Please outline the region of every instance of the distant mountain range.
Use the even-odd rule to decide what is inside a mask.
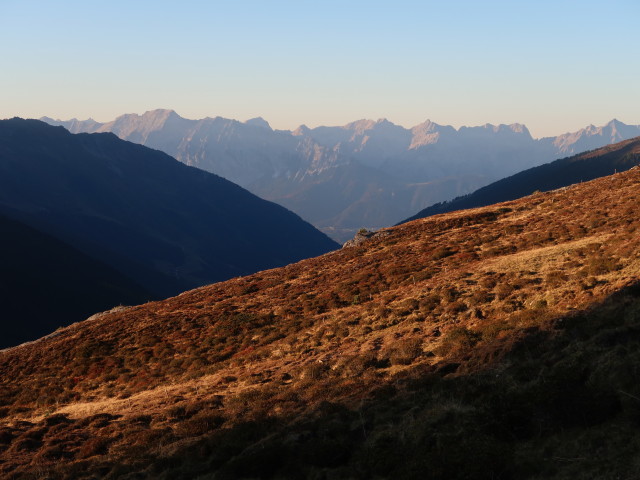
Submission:
[[[111,132],[124,139],[164,151],[182,162],[217,174],[265,198],[285,206],[339,241],[349,238],[361,227],[377,228],[393,224],[430,205],[468,193],[501,178],[555,159],[640,135],[640,126],[633,126],[614,120],[601,127],[590,126],[579,131],[558,136],[534,139],[525,126],[520,124],[455,128],[427,121],[408,130],[385,120],[361,120],[343,126],[310,128],[302,126],[293,131],[273,130],[263,118],[256,118],[243,122],[219,117],[189,120],[170,110],[153,110],[140,115],[127,113],[108,123],[73,120],[65,121],[42,118],[47,123],[63,126],[72,132]]]
[[[439,203],[426,208],[407,220],[408,221],[457,210],[487,206],[495,203],[513,200],[526,196],[536,191],[548,191],[624,171],[628,170],[640,164],[640,136],[632,139],[559,160],[523,171],[512,176],[505,178],[479,189],[471,194],[459,197],[447,202]]]
[[[38,338],[50,333],[58,327],[83,320],[93,314],[121,304],[127,305],[143,303],[156,297],[116,270],[49,235],[45,234],[23,224],[0,215],[0,235],[2,248],[0,248],[0,302],[2,309],[0,324],[0,349]]]
[[[176,294],[189,288],[286,264],[334,250],[337,244],[293,213],[278,205],[261,199],[229,181],[199,169],[186,166],[162,152],[122,140],[110,133],[73,135],[63,128],[50,126],[42,121],[15,119],[0,121],[0,212],[59,239],[99,261],[117,270],[156,296]]]

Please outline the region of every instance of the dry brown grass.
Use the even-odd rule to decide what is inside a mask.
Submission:
[[[640,200],[640,168],[626,173],[503,204],[420,220],[387,230],[389,234],[365,244],[294,264],[190,291],[173,298],[102,315],[61,330],[54,337],[0,353],[0,427],[11,437],[0,470],[17,469],[28,473],[36,465],[73,464],[83,458],[127,456],[127,445],[146,445],[149,452],[164,452],[193,438],[256,418],[300,415],[331,401],[356,409],[372,391],[423,368],[446,374],[468,361],[470,350],[486,351],[482,361],[475,360],[459,371],[486,369],[501,359],[497,352],[527,329],[549,330],[554,319],[596,303],[640,278],[640,219],[635,210]],[[53,426],[39,427],[53,414],[65,414],[73,424],[52,432]],[[104,428],[81,422],[100,414],[117,416]],[[176,406],[194,411],[185,419],[174,416]],[[132,458],[144,458],[144,449],[130,449]],[[140,425],[137,416],[150,415],[150,425]],[[51,448],[54,439],[63,440],[59,451]],[[44,440],[36,438],[37,428],[45,428]]]

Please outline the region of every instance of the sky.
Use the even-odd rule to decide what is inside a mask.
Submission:
[[[174,109],[185,118],[222,117],[244,120],[261,115],[276,129],[293,129],[298,126],[341,125],[361,118],[386,119],[409,128],[426,120],[455,126],[509,123],[525,123],[534,137],[556,135],[592,124],[602,125],[614,118],[629,124],[640,124],[640,28],[640,4],[637,0],[471,1],[249,0],[105,1],[0,0],[0,118],[19,117],[90,118],[105,122],[125,113],[139,113],[158,108]]]

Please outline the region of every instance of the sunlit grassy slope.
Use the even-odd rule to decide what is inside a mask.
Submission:
[[[640,168],[627,172],[506,203],[418,220],[386,230],[367,243],[283,267],[197,289],[172,298],[101,315],[59,331],[57,336],[0,353],[0,473],[9,478],[325,478],[630,478],[639,475],[637,430],[640,425],[640,284]]]

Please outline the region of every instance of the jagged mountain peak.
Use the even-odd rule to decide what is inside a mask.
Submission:
[[[528,128],[523,124],[518,123],[506,124],[500,124],[496,125],[489,123],[482,126],[486,130],[492,131],[494,133],[509,133],[524,134],[530,136]]]
[[[41,116],[38,120],[51,124],[57,124],[65,122],[70,123],[79,121],[76,117],[66,120],[62,120],[58,118],[55,119],[51,117],[45,116]],[[11,119],[16,119],[21,117],[14,117]],[[92,120],[90,117],[88,120]]]
[[[443,133],[455,135],[456,131],[451,125],[444,126],[436,123],[428,119],[428,120],[411,128],[412,139],[409,149],[412,150],[428,145],[435,144],[439,142]]]
[[[379,118],[376,122],[375,121],[376,125],[387,125],[398,126],[386,118]]]
[[[165,117],[176,116],[182,118],[177,114],[175,110],[171,109],[164,109],[160,108],[162,109],[155,109],[146,111],[140,116],[145,117]],[[136,114],[131,114],[134,115]]]
[[[634,129],[634,127],[626,124],[614,118],[606,124],[606,128],[611,132],[611,137],[614,141],[618,141],[624,138],[627,132]]]
[[[591,124],[584,128],[576,132],[572,132],[561,135],[560,138],[567,136],[577,136],[583,134],[599,135],[603,135],[606,129],[607,130],[614,132],[614,133],[622,129],[633,128],[637,126],[635,126],[626,124],[614,118],[607,123],[601,126],[598,126]]]
[[[520,136],[524,138],[533,140],[528,129],[525,125],[517,123],[509,124],[497,124],[488,123],[478,126],[462,126],[457,130],[458,134],[465,136],[488,138]]]
[[[247,120],[244,122],[246,125],[259,127],[269,129],[267,130],[272,130],[271,126],[270,125],[266,120],[261,117],[256,117]]]
[[[58,126],[62,126],[72,133],[93,133],[103,126],[103,123],[98,122],[90,117],[85,120],[79,120],[75,117],[69,120],[52,119],[51,117],[43,116],[39,120],[51,125]]]
[[[509,129],[515,133],[520,133],[525,134],[530,136],[530,133],[526,125],[519,123],[514,123],[507,125]]]
[[[341,127],[346,130],[352,130],[360,132],[372,129],[377,123],[377,121],[370,119],[360,119],[349,123]]]
[[[311,130],[307,125],[303,124],[291,132],[293,136],[299,136],[308,135]]]
[[[346,130],[350,130],[355,132],[361,134],[366,131],[390,127],[392,128],[403,129],[403,127],[397,125],[385,118],[380,118],[376,120],[370,119],[363,119],[351,122],[341,127]]]
[[[130,120],[139,119],[145,121],[153,121],[151,122],[165,121],[169,119],[184,119],[174,111],[176,110],[168,109],[155,109],[146,111],[142,114],[131,113],[122,115],[116,118],[115,121],[122,120]]]
[[[601,126],[596,126],[592,124],[575,132],[569,132],[554,138],[544,139],[552,142],[555,147],[563,154],[573,154],[592,149],[597,148],[603,145],[616,142],[634,137],[640,135],[640,126],[634,125],[628,125],[614,118],[606,124]]]
[[[428,119],[423,122],[411,128],[412,131],[426,131],[424,132],[432,131],[440,127],[440,125],[434,122],[429,119]]]
[[[177,114],[174,110],[168,109],[157,109],[147,111],[140,115],[135,113],[126,114],[119,116],[114,120],[100,126],[97,132],[111,132],[123,139],[139,143],[144,144],[148,141],[149,137],[163,130],[163,151],[165,145],[173,143],[169,140],[175,135],[174,131],[178,131],[188,126],[195,124],[198,121],[186,119]]]

